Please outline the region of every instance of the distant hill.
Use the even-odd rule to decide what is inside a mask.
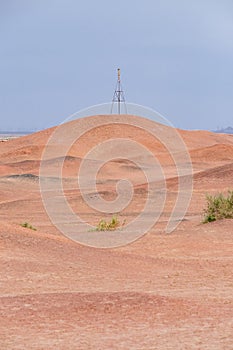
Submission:
[[[9,131],[3,130],[2,132],[0,129],[0,135],[16,135],[14,134],[19,135],[26,135],[31,134],[34,132],[32,131]]]
[[[33,132],[25,131],[20,131],[22,132],[14,131],[0,131],[0,141],[3,142],[1,141],[6,141],[10,139],[17,138],[19,137],[28,135],[32,133]]]
[[[233,134],[233,127],[230,127],[229,125],[229,127],[214,131],[216,133]]]

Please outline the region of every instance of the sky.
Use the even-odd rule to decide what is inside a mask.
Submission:
[[[40,130],[60,123],[70,115],[81,109],[97,104],[111,102],[117,78],[116,70],[120,66],[126,100],[131,103],[136,103],[156,110],[170,121],[174,126],[184,129],[203,129],[212,130],[233,125],[233,0],[227,0],[103,0],[93,1],[87,0],[0,0],[0,130]]]

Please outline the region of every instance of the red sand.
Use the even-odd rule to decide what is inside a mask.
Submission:
[[[73,145],[64,164],[63,172],[66,195],[73,208],[92,224],[96,224],[101,216],[81,202],[77,204],[78,190],[72,189],[81,159],[90,148],[109,137],[129,137],[145,145],[158,157],[167,177],[168,201],[160,221],[147,235],[132,244],[116,249],[97,249],[85,247],[66,238],[52,225],[44,209],[40,195],[38,178],[41,155],[49,136],[55,129],[46,130],[35,134],[0,143],[0,192],[1,196],[0,227],[0,253],[1,265],[0,304],[0,350],[20,349],[63,349],[203,349],[232,349],[233,309],[233,227],[231,219],[204,225],[201,223],[206,194],[232,189],[233,157],[233,136],[200,131],[179,131],[190,151],[194,170],[194,188],[191,203],[185,218],[171,235],[164,234],[164,228],[175,198],[177,186],[172,159],[161,144],[145,132],[122,125],[118,128],[110,126],[93,130]],[[128,219],[141,210],[141,203],[146,195],[145,177],[128,162],[114,161],[105,165],[100,172],[98,189],[107,200],[114,197],[116,180],[127,175],[133,177],[136,194],[133,201],[122,216]],[[36,227],[37,231],[23,228],[18,224],[26,221]],[[48,160],[48,167],[55,170],[60,160]],[[17,176],[34,173],[35,177]],[[79,120],[71,123],[83,123]]]

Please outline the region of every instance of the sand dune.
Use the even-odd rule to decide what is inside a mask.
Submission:
[[[190,151],[190,154],[193,161],[198,161],[198,162],[202,161],[206,163],[207,162],[211,162],[215,163],[219,161],[219,162],[232,161],[233,159],[233,145],[227,144],[216,144],[206,147],[199,148]]]
[[[74,212],[95,226],[103,215],[87,205],[83,200],[77,182],[77,178],[84,156],[89,160],[89,167],[83,175],[88,184],[92,167],[101,164],[101,152],[97,158],[86,154],[93,147],[111,138],[127,138],[142,144],[151,152],[151,156],[144,156],[143,152],[134,152],[130,148],[128,160],[124,158],[113,159],[99,168],[96,189],[86,188],[87,195],[94,198],[98,194],[107,201],[116,198],[116,187],[119,179],[130,179],[135,193],[132,201],[119,216],[129,222],[142,211],[148,194],[148,184],[144,171],[150,175],[152,155],[156,156],[164,171],[165,185],[158,175],[153,185],[162,192],[166,186],[166,202],[162,215],[148,234],[131,244],[117,249],[96,249],[81,245],[63,236],[51,222],[42,203],[39,180],[46,181],[46,174],[40,174],[41,158],[50,137],[57,129],[53,128],[5,142],[0,143],[0,256],[1,264],[0,277],[2,282],[0,286],[0,345],[1,349],[135,349],[232,349],[233,305],[233,275],[232,241],[233,227],[231,219],[205,225],[201,223],[206,194],[232,189],[233,159],[233,136],[202,131],[178,131],[189,151],[193,167],[193,173],[185,173],[187,166],[182,157],[182,152],[176,155],[181,167],[184,180],[193,175],[193,194],[186,215],[172,234],[164,235],[164,230],[177,197],[178,185],[177,171],[174,162],[165,145],[144,130],[128,125],[110,125],[92,129],[71,145],[65,154],[65,137],[57,139],[50,147],[52,156],[43,160],[43,165],[55,183],[62,177],[65,197]],[[64,128],[78,133],[82,127],[83,119],[69,122]],[[169,127],[154,123],[153,127],[170,136],[172,132]],[[19,226],[26,221],[36,227],[36,231]],[[95,125],[95,116],[87,120],[91,127]],[[123,152],[125,146],[120,142],[118,150]],[[48,191],[52,197],[56,186]],[[130,116],[125,116],[125,121],[130,123]],[[136,163],[141,161],[142,169]],[[57,172],[62,165],[62,173]]]

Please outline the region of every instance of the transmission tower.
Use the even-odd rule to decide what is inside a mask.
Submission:
[[[117,104],[117,108],[118,114],[121,114],[121,103],[123,103],[125,108],[125,112],[127,115],[127,108],[126,106],[124,94],[121,82],[121,72],[119,67],[117,71],[118,75],[116,86],[113,97],[112,102],[111,111],[111,115],[113,112],[114,104]]]

